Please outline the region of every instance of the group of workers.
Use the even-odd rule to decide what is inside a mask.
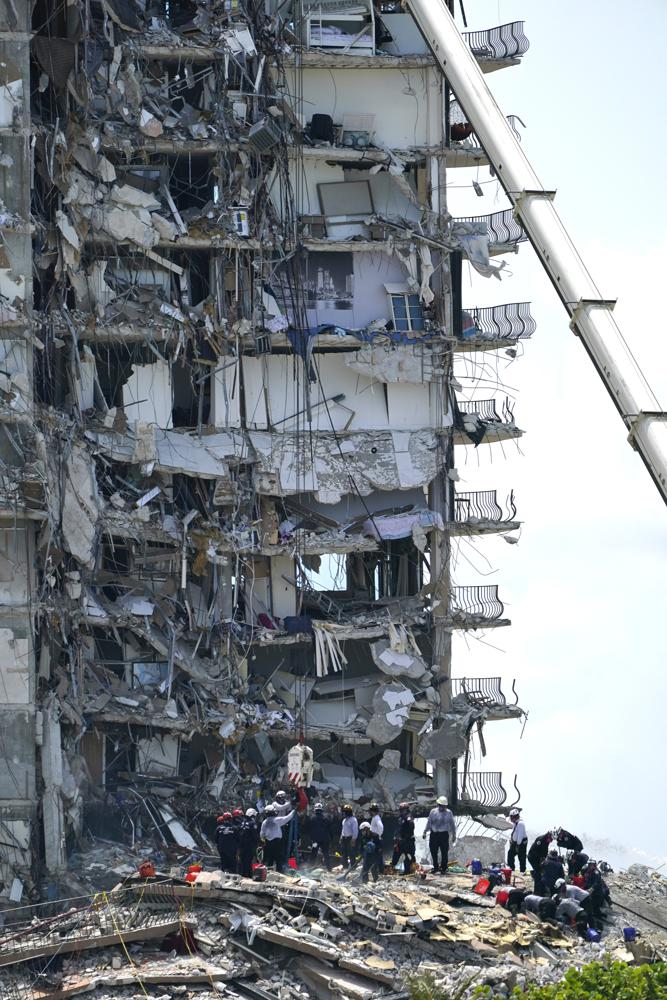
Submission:
[[[591,928],[598,930],[602,928],[603,906],[612,904],[609,889],[603,877],[603,871],[610,869],[603,862],[599,865],[584,852],[581,839],[562,828],[538,836],[529,847],[525,824],[517,808],[509,812],[512,825],[507,861],[508,867],[513,870],[518,857],[520,871],[525,874],[528,863],[533,881],[533,890],[514,888],[502,897],[502,904],[515,913],[520,910],[534,913],[544,920],[553,919],[575,927],[583,935]],[[557,848],[563,849],[567,852],[564,860]]]
[[[299,838],[303,854],[313,863],[318,863],[320,857],[327,870],[333,866],[333,848],[337,845],[341,862],[345,868],[355,868],[361,858],[361,881],[377,880],[385,864],[383,849],[384,824],[377,803],[368,805],[368,816],[359,820],[350,804],[343,805],[339,819],[327,814],[321,802],[315,802],[305,815],[300,815],[298,834],[295,829],[297,812],[286,792],[281,790],[276,793],[274,801],[266,804],[261,814],[254,808],[228,810],[217,817],[216,840],[222,870],[250,877],[261,845],[263,864],[282,872]],[[434,872],[447,872],[449,850],[456,840],[455,822],[445,797],[440,796],[429,814],[423,836],[428,837]],[[408,802],[401,802],[397,818],[391,863],[398,870],[402,858],[402,870],[406,874],[412,870],[416,860],[415,825]]]

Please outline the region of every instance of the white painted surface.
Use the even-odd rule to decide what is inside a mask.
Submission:
[[[212,379],[211,392],[211,404],[210,423],[219,428],[240,427],[240,375],[238,362],[228,357],[221,357],[219,361],[219,366],[222,370],[216,372]]]
[[[336,124],[341,124],[345,114],[375,114],[375,133],[386,145],[395,148],[438,144],[442,139],[441,86],[439,72],[433,67],[409,69],[389,68],[369,70],[346,69],[344,73],[334,73],[327,69],[307,67],[303,69],[303,91],[306,96],[302,106],[294,109],[309,121],[314,113],[329,114]],[[290,93],[296,93],[292,82]]]
[[[167,429],[172,427],[172,391],[170,365],[162,360],[153,364],[134,366],[129,378],[123,386],[123,404],[130,425],[139,422]]]

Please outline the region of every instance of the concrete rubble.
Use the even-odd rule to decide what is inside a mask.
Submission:
[[[3,968],[3,996],[22,996],[29,983],[40,1000],[58,1000],[92,991],[103,997],[124,997],[148,989],[172,995],[301,998],[360,1000],[407,997],[412,981],[429,976],[439,989],[469,997],[478,985],[488,985],[493,996],[506,997],[515,987],[558,982],[567,968],[609,957],[630,962],[643,962],[647,951],[664,960],[667,943],[667,912],[663,885],[662,930],[648,929],[640,939],[643,951],[636,956],[623,945],[623,918],[611,911],[602,943],[583,942],[570,929],[523,914],[513,917],[489,898],[471,892],[475,879],[463,872],[438,879],[425,873],[403,877],[387,874],[371,887],[363,885],[355,872],[346,875],[314,869],[299,875],[270,874],[264,883],[204,870],[189,884],[183,877],[184,868],[146,879],[130,870],[114,888],[74,900],[60,913],[35,913],[30,922],[7,926],[0,936],[0,964]],[[101,876],[100,885],[121,869],[109,872],[89,854],[87,869],[90,877]],[[642,890],[636,880],[625,874],[610,878],[611,888],[632,883],[634,894]],[[45,970],[34,979],[35,963],[45,960]]]

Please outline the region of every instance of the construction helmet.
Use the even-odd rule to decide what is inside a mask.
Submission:
[[[243,810],[239,808],[235,808],[232,812],[232,817],[235,818],[242,818],[244,814],[243,815]]]
[[[436,800],[437,805],[447,806],[448,804],[448,800],[446,796],[439,796]]]
[[[268,805],[267,805],[264,811],[265,815],[275,815],[276,813],[276,809],[274,805],[270,804]]]
[[[520,810],[516,808],[514,808],[510,810],[509,814],[510,818],[514,817],[518,817],[520,814]]]
[[[232,814],[228,811],[224,813],[223,814],[221,818],[222,821],[228,821],[232,819]]]
[[[363,821],[360,825],[359,829],[361,830],[359,831],[370,831],[371,827],[369,822]]]
[[[317,811],[323,811],[323,805],[321,802],[317,802],[314,806],[314,810]]]
[[[216,822],[219,823],[223,822],[225,817],[223,816],[225,815],[220,815],[216,818]]]
[[[369,806],[369,811],[374,812],[378,812],[379,810],[379,805],[375,802],[371,802]]]
[[[287,798],[287,795],[285,791],[281,790],[279,790],[276,794],[276,799],[282,799],[280,800]]]
[[[347,804],[343,805],[342,810],[345,813],[352,813],[353,811],[352,807],[350,804]]]
[[[251,807],[249,807],[246,811],[245,816],[250,818],[255,817],[258,815],[257,810]]]
[[[401,802],[399,805],[399,811],[405,811],[409,810],[409,803],[405,802]]]
[[[566,881],[562,878],[558,878],[554,884],[554,887],[557,891],[566,886]]]

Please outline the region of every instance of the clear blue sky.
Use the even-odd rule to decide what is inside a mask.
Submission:
[[[517,391],[516,422],[527,432],[520,445],[489,448],[458,450],[459,489],[514,488],[524,527],[519,545],[510,547],[499,538],[462,543],[454,575],[456,583],[498,582],[514,627],[479,635],[503,653],[471,638],[455,643],[454,675],[516,677],[522,705],[531,712],[522,742],[517,723],[490,723],[484,731],[490,753],[474,767],[518,775],[526,821],[533,831],[556,824],[667,857],[665,755],[667,723],[667,509],[626,438],[624,428],[530,248],[524,245],[518,256],[507,257],[510,275],[501,282],[465,277],[466,305],[531,300],[539,328],[520,361],[492,363],[483,377],[502,381]],[[667,399],[667,333],[664,309],[664,263],[667,256],[667,141],[665,137],[667,5],[663,1],[561,0],[558,4],[465,0],[471,30],[524,18],[531,47],[521,65],[486,77],[505,114],[517,113],[527,124],[522,143],[545,187],[558,188],[556,206],[605,297],[618,298],[617,320],[665,406]],[[491,212],[507,206],[492,184],[484,185],[485,198],[477,198],[467,186],[473,178],[489,180],[489,170],[450,172],[454,214]]]

